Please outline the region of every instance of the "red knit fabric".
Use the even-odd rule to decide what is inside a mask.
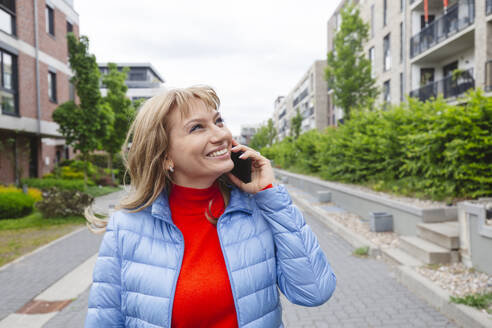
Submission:
[[[207,327],[222,328],[237,327],[237,317],[229,278],[219,241],[216,227],[205,218],[205,211],[209,208],[209,201],[213,199],[211,211],[212,215],[217,218],[225,211],[224,200],[216,183],[209,188],[205,189],[195,189],[174,185],[169,198],[169,203],[173,221],[182,233],[184,237],[184,256],[176,288],[172,312],[172,327]]]

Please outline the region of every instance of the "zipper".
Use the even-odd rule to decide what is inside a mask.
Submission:
[[[220,232],[220,227],[223,220],[221,220],[221,219],[225,213],[223,213],[219,218],[217,224],[217,231],[219,239],[219,242],[225,262],[227,271],[228,272],[229,280],[231,288],[233,295],[233,300],[235,305],[238,327],[240,327],[239,315],[239,311],[237,302],[237,298],[235,290],[233,285],[232,276],[230,269],[229,262],[227,256],[224,251],[222,240]]]
[[[172,224],[172,225],[179,233],[180,234],[182,243],[179,245],[180,247],[181,252],[180,259],[178,267],[173,283],[173,288],[171,294],[169,312],[169,323],[168,327],[171,328],[172,317],[172,313],[174,300],[175,291],[176,291],[177,282],[180,272],[184,255],[184,246],[185,248],[184,241],[184,237],[182,233],[177,227],[176,225]]]

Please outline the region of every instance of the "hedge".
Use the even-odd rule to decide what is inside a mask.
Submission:
[[[441,98],[423,103],[413,99],[387,110],[367,111],[354,112],[350,120],[337,128],[329,128],[322,133],[313,130],[301,135],[296,141],[289,137],[271,147],[261,149],[262,154],[273,160],[276,166],[306,173],[315,173],[328,180],[365,184],[372,183],[377,186],[386,185],[398,192],[411,193],[432,199],[473,198],[492,195],[492,99],[483,96],[480,90],[469,94],[465,105],[450,105]]]
[[[35,201],[34,197],[24,193],[20,192],[8,192],[0,193],[0,219],[11,218],[17,218],[22,217],[31,213],[32,212]]]
[[[83,191],[85,190],[84,185],[84,180],[71,180],[57,179],[45,178],[41,179],[35,178],[26,178],[21,180],[21,184],[26,184],[30,187],[32,187],[44,190],[48,189],[52,187],[56,187],[65,190],[76,190]]]

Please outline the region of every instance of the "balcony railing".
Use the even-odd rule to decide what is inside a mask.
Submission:
[[[441,80],[429,83],[416,90],[410,91],[410,97],[418,98],[419,100],[423,102],[431,98],[436,98],[440,93],[445,99],[447,98],[456,97],[464,93],[468,90],[475,87],[475,81],[473,77],[473,69],[469,69],[459,73],[455,73],[442,79]]]
[[[492,91],[492,60],[488,60],[486,63],[485,68],[485,89],[487,92]]]
[[[410,41],[410,54],[412,58],[420,54],[445,40],[460,31],[473,24],[475,16],[474,13],[474,0],[461,0],[456,4],[449,8],[446,14],[435,20],[424,28],[417,34],[412,37]]]
[[[488,15],[492,13],[492,0],[486,0],[486,15]]]

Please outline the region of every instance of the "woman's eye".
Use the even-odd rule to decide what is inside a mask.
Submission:
[[[201,124],[197,124],[195,125],[191,128],[190,132],[192,132],[202,127],[202,126]]]

